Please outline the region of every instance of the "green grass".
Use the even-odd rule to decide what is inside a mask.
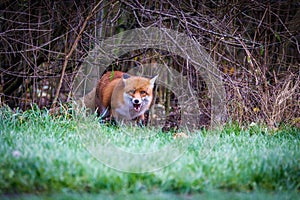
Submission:
[[[292,127],[284,127],[275,132],[258,125],[243,127],[233,123],[226,125],[221,131],[200,131],[189,133],[190,139],[173,139],[172,134],[165,134],[154,128],[118,127],[101,126],[94,117],[71,116],[51,116],[45,111],[34,109],[22,113],[17,111],[13,112],[6,108],[0,108],[0,183],[0,198],[34,199],[40,197],[52,199],[96,199],[104,197],[115,199],[136,199],[199,198],[212,199],[216,197],[223,199],[270,199],[274,197],[278,199],[294,199],[299,198],[300,182],[300,130]],[[137,153],[162,152],[154,157],[148,158],[143,162],[127,156],[119,157],[113,152],[104,155],[110,155],[109,159],[102,154],[96,155],[89,149],[90,145],[99,143],[103,148],[108,141],[123,152]],[[151,172],[139,173],[126,173],[124,169],[135,170],[139,172],[145,169]],[[117,170],[107,167],[107,162],[112,162]],[[164,153],[165,147],[170,147],[170,152]],[[171,156],[175,158],[170,162],[166,162]]]

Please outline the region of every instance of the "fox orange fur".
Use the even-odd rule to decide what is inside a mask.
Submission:
[[[96,88],[95,100],[95,104],[98,114],[103,118],[111,117],[117,121],[123,120],[127,120],[138,119],[144,121],[144,114],[150,107],[153,97],[153,89],[155,80],[159,76],[156,76],[150,79],[144,77],[136,76],[132,76],[120,71],[114,71],[112,72],[108,72],[103,75],[99,81]]]

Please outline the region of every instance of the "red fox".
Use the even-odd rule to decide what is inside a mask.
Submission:
[[[144,123],[144,113],[149,109],[152,102],[153,96],[153,91],[154,83],[158,75],[150,79],[138,76],[132,76],[120,71],[115,71],[111,72],[108,72],[103,75],[99,81],[96,88],[95,99],[95,106],[98,114],[103,118],[111,117],[118,122],[118,121],[123,120],[129,120],[136,119],[140,122]]]

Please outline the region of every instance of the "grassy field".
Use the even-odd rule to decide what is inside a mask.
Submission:
[[[292,127],[283,127],[276,131],[271,131],[262,126],[252,125],[245,128],[234,123],[226,126],[221,131],[197,131],[189,134],[189,138],[174,139],[172,134],[162,133],[158,130],[151,128],[143,129],[132,127],[122,128],[102,126],[93,117],[75,116],[66,115],[53,117],[48,115],[47,111],[35,109],[24,112],[13,112],[4,108],[0,108],[0,199],[40,199],[102,199],[194,199],[202,198],[209,199],[295,199],[300,198],[300,130]],[[122,150],[122,155],[115,152],[107,146],[107,142]],[[142,172],[144,173],[129,173],[125,171]],[[149,152],[156,156],[147,157]],[[101,148],[100,153],[95,150]]]

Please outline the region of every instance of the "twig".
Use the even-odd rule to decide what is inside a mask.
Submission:
[[[57,88],[55,96],[53,101],[52,108],[56,107],[57,102],[60,91],[62,84],[65,73],[69,59],[72,55],[75,50],[82,35],[86,27],[88,22],[93,15],[96,10],[102,2],[104,0],[100,0],[102,1],[99,1],[86,18],[81,28],[79,33],[76,38],[69,52],[65,57],[61,74],[59,82]]]

